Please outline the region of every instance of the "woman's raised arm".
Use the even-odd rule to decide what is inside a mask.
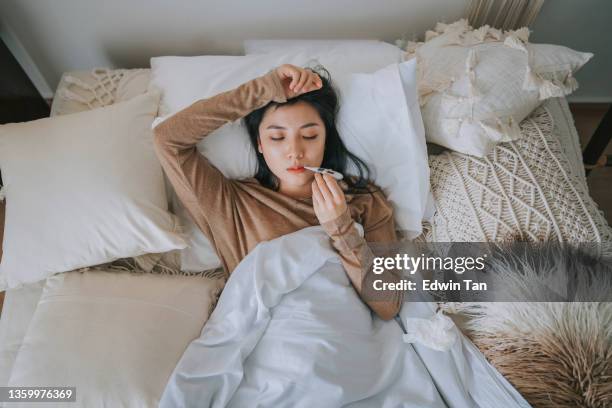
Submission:
[[[224,92],[210,98],[200,100],[171,116],[154,128],[154,144],[157,155],[168,178],[179,198],[200,228],[210,237],[211,233],[209,217],[215,217],[215,223],[223,224],[223,220],[232,221],[229,216],[231,212],[231,191],[228,179],[202,155],[197,151],[196,144],[205,137],[225,124],[239,119],[272,101],[285,102],[286,98],[281,81],[274,69],[266,74],[247,82],[232,90]]]
[[[241,118],[272,101],[283,102],[287,100],[279,77],[275,70],[271,70],[267,74],[244,83],[236,88],[196,102],[166,119],[154,128],[156,147],[163,153],[167,152],[182,157],[186,154],[191,153],[199,141],[223,125]]]

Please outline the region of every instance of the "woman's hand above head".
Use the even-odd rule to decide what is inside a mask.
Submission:
[[[322,175],[316,172],[315,179],[312,183],[313,201],[313,207],[320,224],[333,220],[343,214],[348,208],[344,194],[337,181],[329,175]]]
[[[276,72],[282,83],[286,98],[289,99],[314,90],[320,89],[322,85],[322,81],[318,74],[308,69],[289,64],[284,64],[276,68]]]

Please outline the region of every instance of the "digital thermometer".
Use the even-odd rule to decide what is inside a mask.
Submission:
[[[343,175],[340,173],[333,170],[320,167],[314,167],[304,166],[305,169],[318,173],[323,174],[327,174],[338,180],[338,181],[343,179]]]

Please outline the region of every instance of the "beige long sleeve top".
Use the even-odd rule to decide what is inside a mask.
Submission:
[[[267,74],[247,82],[232,90],[196,102],[165,120],[154,129],[155,149],[166,175],[192,219],[209,239],[220,258],[225,272],[230,274],[242,259],[260,242],[270,240],[303,228],[320,224],[313,209],[312,198],[296,199],[262,186],[255,178],[236,180],[227,178],[201,154],[197,151],[196,144],[212,132],[228,122],[236,121],[272,101],[286,102],[281,80],[273,69]],[[374,255],[366,242],[392,242],[397,240],[392,207],[380,191],[372,194],[345,194],[348,210],[337,218],[322,224],[339,256],[355,289],[366,303],[383,319],[391,319],[401,308],[402,297],[400,292],[373,293],[371,282],[375,279],[386,281],[396,281],[400,278],[391,273],[372,275],[371,268]],[[355,219],[364,227],[365,239],[360,236],[354,224]]]

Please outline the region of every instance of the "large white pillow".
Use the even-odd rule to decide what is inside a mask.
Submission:
[[[429,188],[429,172],[423,128],[416,92],[416,65],[414,61],[401,64],[388,64],[371,73],[350,73],[351,67],[344,64],[333,54],[319,56],[316,60],[328,69],[340,93],[339,132],[348,149],[364,160],[374,172],[373,179],[384,191],[394,206],[398,227],[410,238],[421,233],[421,221],[431,207]],[[151,85],[162,91],[162,116],[176,112],[200,99],[210,97],[235,87],[258,76],[283,63],[306,64],[312,59],[309,55],[299,54],[276,54],[233,57],[204,56],[200,57],[160,57],[151,59]],[[256,166],[256,158],[242,120],[224,126],[199,142],[198,149],[229,178],[254,177]],[[196,270],[210,267],[211,263],[186,262],[198,258],[198,254],[188,255],[190,251],[205,253],[205,249],[194,242],[206,241],[197,228],[191,228],[195,235],[190,241],[191,250],[182,252],[184,270]]]
[[[124,102],[93,110],[23,123],[0,125],[0,168],[2,173],[6,198],[6,216],[3,243],[3,254],[0,266],[0,290],[44,279],[53,274],[152,252],[157,253],[185,247],[185,241],[177,229],[177,218],[168,212],[162,170],[153,148],[151,125],[157,109],[160,94],[148,93]]]
[[[244,50],[246,55],[285,52],[302,52],[313,57],[330,55],[343,60],[346,66],[350,66],[353,72],[370,72],[388,64],[402,62],[404,57],[404,51],[395,45],[376,40],[261,40],[253,39],[243,41]]]
[[[528,43],[529,29],[504,32],[485,26],[473,31],[465,19],[451,24],[438,24],[435,31],[428,31],[425,44],[416,46],[416,56],[419,66],[419,92],[427,140],[459,152],[484,157],[499,143],[518,139],[520,135],[519,123],[533,111],[544,99],[566,95],[578,88],[573,74],[591,58],[594,54],[578,52],[562,46]]]
[[[101,270],[81,272],[75,271],[50,277],[46,282],[39,302],[18,353],[8,382],[9,386],[76,386],[77,402],[65,406],[89,407],[156,407],[170,375],[188,344],[199,336],[219,293],[223,280],[198,276],[143,274]]]

